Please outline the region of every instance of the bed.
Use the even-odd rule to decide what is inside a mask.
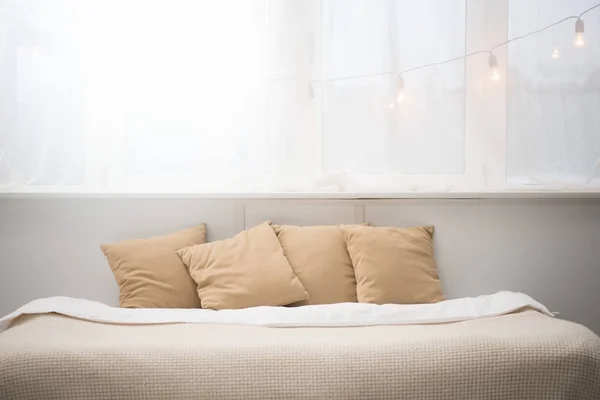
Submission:
[[[245,310],[218,311],[202,310],[132,310],[115,308],[84,300],[55,298],[34,301],[0,320],[0,398],[5,400],[56,399],[459,399],[600,400],[600,338],[583,326],[555,318],[544,306],[520,293],[502,292],[498,294],[469,299],[450,300],[436,304],[411,306],[358,304],[341,304],[292,308],[261,307]]]

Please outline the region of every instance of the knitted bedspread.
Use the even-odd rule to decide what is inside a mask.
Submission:
[[[450,323],[419,325],[397,325],[342,327],[295,327],[281,328],[214,324],[180,323],[145,325],[127,325],[92,322],[55,314],[26,315],[18,317],[0,337],[0,400],[158,399],[459,399],[600,400],[600,338],[585,327],[530,310],[502,316]]]

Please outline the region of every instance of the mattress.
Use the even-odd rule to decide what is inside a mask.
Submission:
[[[296,309],[262,308],[225,313],[202,310],[127,310],[67,299],[38,302],[2,319],[0,338],[0,398],[9,400],[36,399],[429,399],[583,399],[600,400],[600,338],[583,326],[554,318],[543,306],[522,296],[505,294],[428,306],[382,306],[355,304],[304,307]]]

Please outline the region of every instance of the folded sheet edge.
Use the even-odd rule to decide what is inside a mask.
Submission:
[[[192,323],[243,325],[272,327],[340,327],[386,325],[406,325],[448,323],[504,315],[526,308],[531,308],[550,317],[554,316],[545,306],[523,293],[502,291],[494,294],[448,300],[432,304],[401,305],[395,304],[380,305],[360,303],[345,303],[296,307],[257,307],[238,310],[172,309],[130,309],[114,307],[95,301],[66,297],[51,297],[34,300],[0,319],[0,332],[6,330],[15,319],[23,315],[55,313],[83,320],[102,323],[136,325],[151,324]]]

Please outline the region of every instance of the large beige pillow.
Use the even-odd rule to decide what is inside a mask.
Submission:
[[[200,302],[196,289],[196,284],[191,278],[187,269],[177,254],[178,249],[206,242],[206,228],[203,224],[198,226],[173,233],[169,235],[151,238],[125,241],[113,244],[104,244],[100,246],[108,261],[120,289],[120,306],[131,308],[200,308]]]
[[[237,309],[258,306],[282,306],[307,299],[308,295],[299,280],[294,274],[278,240],[269,222],[265,222],[225,240],[194,246],[180,250],[178,254],[189,269],[190,274],[198,286],[198,292],[203,308],[219,309]]]
[[[359,302],[381,304],[394,303],[401,304],[432,303],[444,300],[442,289],[437,270],[432,243],[434,228],[430,226],[409,228],[357,226],[342,226],[341,228],[353,263],[357,284],[357,296]]]
[[[352,262],[348,253],[344,239],[338,226],[309,226],[305,227],[286,225],[273,225],[274,230],[280,242],[284,252],[294,272],[308,293],[309,298],[293,305],[324,304],[348,302],[357,302],[356,283]]]

